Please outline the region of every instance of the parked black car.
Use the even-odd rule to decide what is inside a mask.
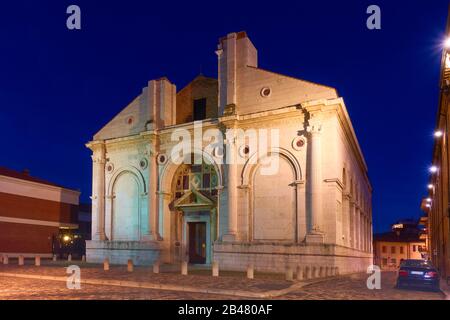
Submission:
[[[414,260],[410,259],[408,260],[403,260],[401,264],[398,272],[397,283],[397,288],[402,288],[406,286],[411,287],[427,287],[437,291],[441,290],[439,285],[440,279],[438,271],[432,265],[430,261],[424,260]]]

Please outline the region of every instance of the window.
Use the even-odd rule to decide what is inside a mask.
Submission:
[[[393,258],[392,260],[391,258],[391,264],[396,265],[397,263],[397,259]]]
[[[203,99],[198,99],[194,100],[193,105],[194,122],[195,121],[200,121],[206,119],[206,98],[201,98]]]
[[[213,166],[205,163],[201,165],[182,165],[179,167],[175,176],[175,190],[176,198],[180,198],[184,193],[192,188],[202,191],[209,195],[213,196],[217,196],[218,177],[216,172]]]
[[[383,258],[382,261],[382,265],[387,265],[388,261],[387,258]]]
[[[415,245],[413,245],[413,252],[416,252],[417,250],[417,246]]]
[[[396,252],[396,248],[397,247],[393,246],[391,248],[391,254],[395,254]]]
[[[387,251],[387,250],[386,246],[382,246],[382,253],[386,253]]]
[[[402,245],[400,248],[400,254],[404,254],[404,248]]]

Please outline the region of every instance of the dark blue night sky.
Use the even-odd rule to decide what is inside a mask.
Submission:
[[[25,1],[2,1],[0,8],[0,131],[1,142],[0,165],[19,170],[30,169],[32,174],[82,191],[82,201],[88,201],[91,190],[91,153],[84,146],[99,129],[141,92],[148,80],[166,76],[180,89],[200,72],[208,76],[217,76],[217,59],[215,53],[218,38],[230,32],[245,30],[259,51],[259,64],[262,68],[335,87],[344,98],[367,162],[374,191],[373,206],[375,231],[382,231],[398,218],[418,217],[420,200],[426,191],[437,105],[439,68],[448,1],[331,1],[255,2],[209,1],[205,2],[141,1]],[[82,12],[82,31],[69,31],[66,27],[66,8],[71,4],[80,5]],[[366,27],[366,8],[372,4],[380,5],[382,12],[382,31],[369,31]]]

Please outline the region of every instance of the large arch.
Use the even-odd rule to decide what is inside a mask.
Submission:
[[[241,188],[248,191],[245,195],[246,203],[243,208],[247,213],[248,221],[248,237],[250,241],[274,241],[299,242],[306,234],[306,227],[305,194],[303,177],[300,165],[296,157],[286,149],[280,148],[272,148],[260,158],[258,153],[252,154],[243,167],[241,174]],[[264,185],[270,185],[272,188],[277,183],[283,186],[283,190],[276,190],[280,197],[286,197],[280,205],[285,207],[285,212],[278,211],[279,217],[263,217],[266,212],[268,216],[272,204],[280,199],[273,199],[273,202],[268,202],[267,207],[261,206],[267,196],[263,194],[259,195]],[[279,163],[284,173],[281,177],[278,175],[264,179],[269,181],[255,181],[255,177],[258,180],[265,180],[257,175],[261,167],[261,159],[273,156],[279,156]],[[270,231],[270,219],[284,219],[283,223],[291,229],[284,235],[273,228]],[[263,237],[261,230],[266,225],[267,231]],[[264,190],[263,193],[269,193],[271,190]],[[261,199],[257,198],[261,195]]]
[[[160,168],[159,172],[158,189],[159,192],[168,192],[170,189],[172,180],[175,174],[175,173],[179,166],[179,164],[174,164],[170,157],[166,164]],[[189,155],[194,154],[201,156],[213,165],[218,175],[219,182],[219,186],[223,186],[223,174],[222,165],[219,165],[214,157],[210,154],[202,150],[198,149],[194,149]]]
[[[302,180],[302,174],[301,167],[296,157],[290,152],[287,149],[275,147],[277,148],[271,148],[267,154],[264,154],[264,157],[274,154],[277,154],[283,157],[290,162],[293,167],[295,175],[295,181],[291,181],[294,183]],[[254,152],[249,158],[246,162],[241,173],[241,185],[246,186],[251,185],[251,176],[255,169],[258,165],[259,156],[258,152]]]
[[[115,241],[139,241],[147,224],[145,222],[147,215],[145,204],[147,188],[146,189],[145,179],[140,171],[134,167],[130,166],[118,169],[112,176],[107,187],[107,198],[111,200],[108,205],[108,232],[110,240]]]

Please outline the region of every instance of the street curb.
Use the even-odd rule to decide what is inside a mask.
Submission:
[[[445,295],[446,299],[446,300],[450,300],[450,288],[447,284],[447,281],[446,281],[442,279],[440,281],[440,288],[441,292]]]
[[[299,282],[293,283],[290,287],[279,290],[272,290],[264,292],[254,292],[238,290],[211,288],[197,288],[189,286],[167,285],[148,282],[127,281],[121,280],[112,280],[90,279],[80,280],[80,284],[93,285],[100,285],[121,287],[136,288],[170,291],[187,292],[194,293],[211,294],[251,298],[267,299],[281,296],[309,285],[329,280],[332,278],[323,278],[304,282]],[[31,275],[16,273],[8,273],[0,272],[0,276],[6,277],[43,280],[63,282],[67,282],[67,277],[36,275]]]

